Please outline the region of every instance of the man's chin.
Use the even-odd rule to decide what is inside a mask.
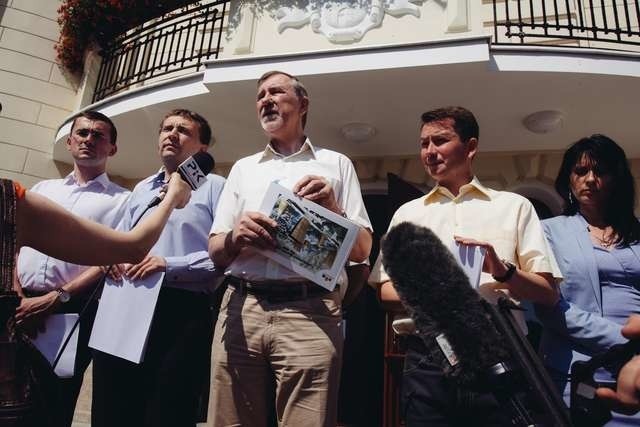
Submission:
[[[277,119],[275,120],[271,120],[267,121],[263,120],[261,121],[261,125],[263,129],[265,132],[270,134],[276,132],[280,129],[281,129],[283,125],[283,121],[281,119]]]

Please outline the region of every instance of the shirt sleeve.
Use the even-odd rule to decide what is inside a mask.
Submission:
[[[352,163],[347,157],[343,157],[341,166],[342,182],[342,188],[340,194],[336,195],[338,203],[344,211],[348,219],[356,223],[362,227],[372,231],[371,223],[365,207],[359,182],[355,169]]]
[[[540,305],[535,306],[538,317],[545,327],[568,340],[575,346],[581,349],[583,354],[594,355],[606,350],[613,345],[624,343],[628,340],[621,335],[622,326],[599,315],[584,310],[562,298],[554,307],[547,307]]]
[[[165,281],[170,282],[206,282],[210,281],[219,275],[212,260],[210,258],[207,250],[202,250],[179,256],[165,256],[166,266]],[[209,199],[208,204],[211,210],[210,213],[213,216],[221,202],[221,195],[225,187],[225,180],[221,178],[212,181],[209,190]]]
[[[213,222],[209,234],[212,235],[222,233],[226,233],[232,230],[235,224],[236,220],[243,211],[243,204],[240,193],[239,184],[241,181],[241,174],[237,162],[232,168],[229,174],[223,189],[219,195]]]
[[[531,203],[524,199],[520,210],[517,231],[518,244],[516,249],[518,266],[521,270],[534,273],[550,273],[558,282],[562,277],[562,275],[549,245],[545,237],[541,223]]]
[[[217,274],[215,267],[209,256],[207,251],[200,251],[181,256],[169,256],[165,257],[166,265],[165,280],[168,282],[204,282],[214,278]]]

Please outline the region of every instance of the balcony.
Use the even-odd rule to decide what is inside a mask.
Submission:
[[[113,117],[123,141],[118,155],[110,163],[111,172],[133,179],[148,175],[157,167],[154,146],[158,121],[168,109],[181,107],[197,110],[211,121],[218,143],[213,150],[222,175],[236,159],[261,149],[265,142],[256,120],[253,104],[256,77],[269,69],[282,69],[300,76],[312,94],[308,134],[322,146],[339,150],[354,159],[360,176],[372,185],[386,179],[386,172],[399,173],[416,184],[427,184],[422,168],[416,162],[416,121],[422,111],[438,106],[461,103],[477,113],[482,130],[480,162],[507,161],[509,171],[494,176],[492,184],[500,188],[513,188],[514,179],[534,173],[519,165],[516,156],[552,156],[583,135],[598,132],[609,134],[623,145],[630,157],[640,157],[640,135],[635,127],[635,101],[640,95],[639,0],[452,0],[440,3],[431,0],[391,1],[372,0],[367,7],[364,2],[320,2],[307,9],[295,9],[295,1],[261,2],[202,1],[183,10],[163,15],[122,35],[103,48],[95,67],[86,67],[83,108],[95,108]],[[536,133],[525,128],[524,118],[543,111],[555,111],[556,129],[547,123]],[[54,146],[54,159],[71,162],[63,143]],[[370,129],[365,138],[354,138],[353,125]],[[63,142],[71,124],[67,121],[58,132],[57,142]],[[555,160],[538,158],[537,165],[552,164]]]
[[[217,59],[221,51],[222,34],[227,26],[229,1],[214,1],[167,14],[130,31],[117,38],[101,51],[102,60],[93,97],[94,103],[111,95],[143,83],[202,69],[208,60]],[[491,45],[509,45],[568,46],[640,51],[640,31],[637,26],[640,16],[639,0],[609,3],[579,0],[543,0],[515,0],[506,1],[492,0],[492,20],[482,23],[493,27]]]

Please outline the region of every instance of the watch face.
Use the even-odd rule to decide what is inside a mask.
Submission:
[[[61,302],[64,303],[68,302],[70,299],[70,294],[66,291],[62,289],[58,289],[57,291]]]

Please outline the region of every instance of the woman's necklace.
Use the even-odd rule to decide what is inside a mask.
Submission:
[[[611,247],[615,245],[615,234],[610,226],[607,226],[603,228],[600,228],[588,225],[587,229],[592,237],[596,240],[599,245],[606,249],[610,249]]]

